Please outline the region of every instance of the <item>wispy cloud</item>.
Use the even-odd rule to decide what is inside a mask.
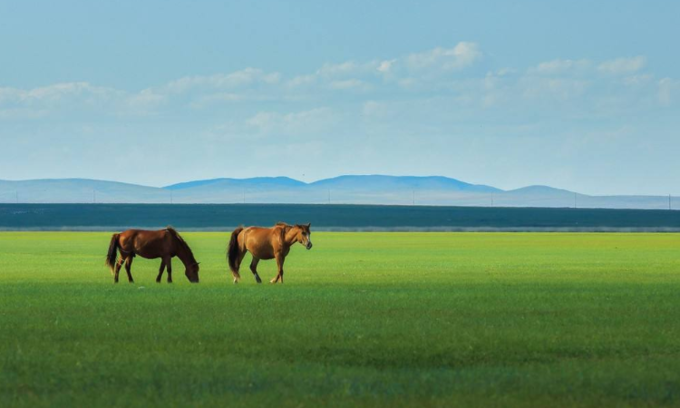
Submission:
[[[412,70],[418,70],[432,68],[436,68],[446,70],[458,70],[469,66],[481,59],[482,55],[477,44],[470,42],[461,42],[452,48],[445,48],[439,47],[425,52],[412,54],[405,58],[405,63],[408,68]]]
[[[630,58],[620,58],[603,62],[598,65],[598,70],[605,73],[617,75],[624,74],[631,74],[639,71],[646,65],[646,57],[641,56]]]
[[[207,76],[196,76],[184,77],[170,82],[161,89],[168,92],[179,93],[187,92],[196,88],[206,88],[214,90],[233,89],[250,86],[257,83],[261,83],[270,85],[279,83],[282,75],[276,72],[268,73],[260,69],[254,68],[247,68],[242,70],[226,74],[218,74]]]
[[[59,83],[27,90],[12,88],[0,88],[0,103],[4,104],[11,103],[25,104],[59,102],[71,98],[78,98],[85,102],[93,102],[97,100],[109,100],[124,93],[112,88],[97,86],[92,85],[86,82],[69,82],[67,83]]]
[[[274,133],[278,135],[295,136],[307,136],[323,132],[330,132],[333,124],[337,122],[338,118],[336,113],[332,109],[325,107],[321,107],[303,111],[287,113],[283,113],[272,111],[265,111],[259,112],[245,121],[246,125],[254,129],[258,132],[266,134]]]
[[[582,73],[588,70],[592,65],[591,61],[584,59],[579,60],[561,59],[552,60],[540,63],[535,67],[531,68],[528,72],[546,75],[551,75],[571,73],[571,74],[578,73]]]
[[[220,106],[238,107],[242,115],[251,114],[251,129],[268,127],[254,125],[257,120],[252,112],[262,111],[262,104],[270,104],[270,122],[291,129],[291,114],[275,113],[291,110],[287,104],[294,103],[299,110],[312,112],[319,105],[329,106],[343,104],[343,108],[376,116],[378,104],[395,100],[417,104],[435,96],[449,104],[432,107],[443,111],[453,108],[477,109],[480,115],[491,109],[503,109],[514,114],[532,115],[558,108],[579,111],[584,115],[602,114],[601,109],[612,115],[643,106],[669,106],[677,101],[678,80],[671,78],[657,79],[651,72],[645,72],[646,58],[642,56],[597,61],[586,59],[555,59],[536,63],[528,67],[505,67],[489,70],[478,63],[485,57],[479,45],[473,42],[461,42],[451,47],[440,47],[387,59],[376,59],[323,64],[314,72],[285,76],[278,72],[251,67],[232,72],[182,77],[162,85],[133,92],[82,82],[61,83],[30,89],[0,88],[0,117],[7,119],[33,119],[66,113],[96,115],[136,115],[167,114],[190,116],[202,110],[218,111]],[[258,118],[265,121],[266,115]]]

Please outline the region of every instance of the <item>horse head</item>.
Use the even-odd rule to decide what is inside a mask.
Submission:
[[[303,225],[295,225],[298,230],[297,241],[306,247],[307,250],[310,250],[312,248],[311,233],[310,229],[311,223]]]
[[[187,265],[185,270],[185,274],[188,280],[192,283],[198,283],[199,281],[199,272],[200,266],[199,268],[200,263],[199,262],[195,262],[195,263]]]

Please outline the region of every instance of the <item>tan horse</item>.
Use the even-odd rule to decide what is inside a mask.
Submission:
[[[234,278],[234,283],[238,283],[240,279],[239,269],[242,261],[247,252],[251,253],[253,257],[250,268],[257,282],[262,283],[256,268],[260,260],[276,259],[278,270],[278,275],[269,282],[274,283],[283,282],[284,271],[283,267],[285,259],[289,252],[292,245],[298,242],[305,246],[308,250],[312,248],[310,224],[293,226],[283,223],[277,223],[273,228],[250,227],[246,228],[240,227],[235,229],[231,235],[227,253],[228,263]]]
[[[199,283],[199,264],[195,259],[191,249],[178,232],[171,227],[157,231],[135,230],[128,230],[122,233],[113,235],[110,244],[107,256],[106,263],[114,275],[114,283],[118,283],[120,270],[124,262],[130,284],[132,283],[131,266],[133,259],[136,255],[149,259],[161,258],[161,266],[155,282],[160,283],[164,270],[167,266],[167,282],[172,284],[172,270],[171,259],[176,256],[181,260],[185,267],[185,275],[191,283]],[[120,258],[116,263],[117,253],[120,252]]]

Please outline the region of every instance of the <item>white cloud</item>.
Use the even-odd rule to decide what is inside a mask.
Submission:
[[[622,74],[629,74],[637,72],[645,66],[646,62],[646,57],[640,56],[630,58],[620,58],[603,62],[597,66],[600,72],[617,75]]]
[[[539,65],[529,70],[530,73],[535,73],[545,75],[551,75],[569,73],[574,73],[583,72],[592,66],[591,61],[584,59],[579,60],[561,59],[557,59],[540,63]]]
[[[354,79],[340,80],[330,82],[329,87],[336,90],[347,90],[352,89],[365,91],[371,88],[369,84],[363,81],[352,78]]]
[[[289,88],[295,88],[307,86],[314,84],[317,80],[317,75],[301,75],[293,78],[285,83],[285,86]]]
[[[14,88],[0,88],[0,103],[6,103],[10,102],[27,104],[55,102],[70,98],[79,98],[92,103],[95,99],[102,100],[108,100],[123,93],[112,88],[94,86],[86,82],[71,82],[69,83],[58,83],[47,86],[25,90]]]
[[[326,64],[314,72],[285,78],[279,73],[253,68],[205,76],[187,76],[157,87],[130,92],[80,82],[60,83],[32,89],[0,88],[0,111],[3,118],[26,118],[82,112],[110,115],[159,113],[165,110],[182,113],[186,107],[197,110],[229,104],[251,114],[250,130],[280,127],[291,129],[293,121],[311,120],[301,113],[320,115],[319,111],[309,110],[314,106],[342,103],[356,112],[374,116],[380,110],[366,101],[375,98],[387,103],[391,100],[416,101],[439,96],[457,108],[474,109],[503,109],[517,111],[524,109],[545,110],[544,102],[571,102],[570,108],[586,112],[606,105],[608,114],[644,104],[670,104],[678,88],[678,81],[670,78],[660,80],[640,71],[645,65],[645,57],[621,58],[602,62],[583,59],[557,59],[540,63],[527,69],[520,70],[510,67],[489,70],[485,73],[472,70],[464,75],[458,75],[457,71],[470,66],[483,57],[476,43],[462,42],[451,48],[437,48],[396,58]],[[307,109],[297,114],[275,115],[276,107],[271,107],[271,112],[252,116],[261,107],[253,105],[265,101],[272,104],[297,104]],[[597,75],[604,72],[619,75]]]
[[[386,60],[379,63],[377,69],[380,72],[385,74],[389,73],[393,66],[397,61],[396,59],[391,59],[393,60]]]
[[[241,70],[226,74],[217,74],[209,76],[198,76],[184,77],[170,82],[164,88],[165,90],[176,93],[180,93],[188,91],[195,88],[230,89],[252,85],[256,83],[262,83],[271,85],[280,82],[281,75],[278,72],[268,73],[260,69],[252,68],[248,68]]]
[[[585,92],[589,85],[588,81],[578,79],[558,78],[524,78],[520,81],[520,85],[523,89],[523,97],[531,99],[537,99],[547,97],[563,101],[576,98],[582,96]]]
[[[633,75],[623,78],[623,83],[628,86],[644,86],[649,84],[654,78],[651,74],[641,74],[639,75]]]
[[[320,76],[330,77],[356,74],[360,69],[361,71],[362,66],[352,61],[342,63],[338,64],[333,64],[327,63],[322,66],[317,72]]]
[[[151,89],[145,89],[136,94],[133,95],[128,98],[127,101],[129,108],[135,111],[146,111],[154,108],[159,106],[167,101],[166,95],[162,95]]]
[[[470,42],[461,42],[452,48],[446,48],[438,47],[427,52],[411,54],[405,60],[407,67],[413,70],[420,70],[430,68],[439,68],[445,70],[458,70],[469,66],[481,59],[482,55],[477,44]]]
[[[15,103],[21,99],[20,94],[21,96],[22,90],[14,88],[4,87],[0,89],[0,107],[4,104]]]
[[[600,62],[599,64],[587,59],[571,60],[573,59],[557,59],[543,62],[529,69],[528,73],[532,74],[549,75],[564,75],[569,74],[573,75],[582,74],[589,74],[595,69],[602,73],[618,75],[626,74],[631,75],[641,70],[646,65],[646,58],[641,56],[630,58],[621,58]]]

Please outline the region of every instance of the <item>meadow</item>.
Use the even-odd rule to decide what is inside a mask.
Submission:
[[[294,247],[286,262],[285,285],[256,284],[246,266],[241,285],[231,284],[225,260],[226,233],[183,233],[201,264],[200,284],[190,285],[178,260],[174,260],[174,284],[154,283],[159,262],[136,258],[132,268],[136,283],[128,284],[124,272],[117,286],[103,263],[110,234],[75,232],[0,232],[0,407],[79,406],[319,406],[551,406],[680,406],[680,234],[524,233],[313,233],[314,249]],[[260,262],[260,275],[266,280],[276,275],[274,262]]]

